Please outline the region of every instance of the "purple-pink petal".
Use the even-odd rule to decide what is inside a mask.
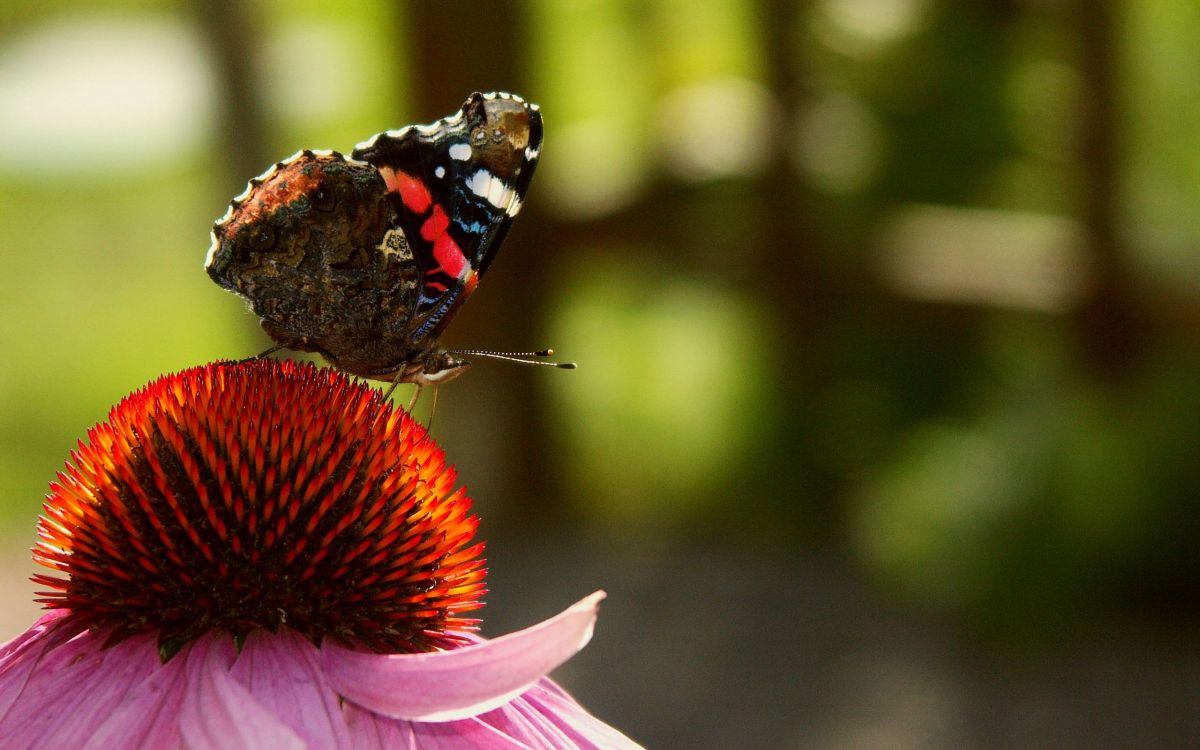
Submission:
[[[348,703],[346,707],[347,720],[352,733],[355,750],[391,750],[398,748],[405,750],[528,750],[533,746],[475,718],[446,723],[422,724],[382,716]]]
[[[551,724],[545,721],[528,702],[527,694],[518,699],[470,720],[455,723],[459,725],[472,721],[486,725],[511,737],[524,739],[534,750],[555,750],[559,748],[573,748],[577,746],[568,737]],[[427,725],[432,728],[438,725]]]
[[[62,621],[43,618],[36,630],[43,624],[48,625],[12,650],[6,649],[0,664],[0,693],[10,698],[0,718],[4,731],[6,748],[41,747],[135,747],[149,731],[152,714],[145,705],[131,723],[104,731],[115,714],[119,713],[146,680],[160,670],[156,647],[152,638],[144,636],[130,638],[110,648],[104,649],[102,636],[89,631],[75,632],[62,627]],[[98,743],[98,735],[113,737],[113,744]]]
[[[4,719],[20,696],[44,652],[65,639],[68,634],[62,634],[51,626],[68,613],[64,611],[47,613],[36,623],[23,633],[0,647],[0,722]]]
[[[545,721],[557,727],[571,742],[567,747],[592,748],[611,750],[637,747],[636,743],[617,730],[588,713],[565,692],[549,679],[543,679],[523,697],[525,703],[537,710]]]
[[[346,705],[347,719],[354,737],[354,747],[369,750],[400,748],[411,750],[613,750],[640,750],[639,745],[589,714],[548,678],[542,678],[533,688],[502,706],[476,716],[449,722],[420,723],[383,717],[351,704]]]
[[[126,692],[119,705],[94,727],[94,733],[86,746],[89,750],[100,750],[104,748],[181,748],[178,714],[189,699],[188,661],[197,644],[186,645],[166,666],[160,663],[157,646],[152,637],[139,635],[136,658],[147,665],[146,673],[129,680]],[[98,639],[92,644],[92,648],[103,648]],[[78,688],[86,698],[86,688]]]
[[[247,750],[254,748],[360,750],[504,750],[629,750],[640,747],[588,713],[544,675],[588,642],[602,592],[597,592],[555,617],[518,633],[444,652],[402,655],[364,654],[327,642],[320,650],[295,632],[251,632],[239,651],[228,634],[212,632],[187,645],[163,665],[153,634],[134,636],[108,647],[105,632],[81,631],[57,614],[48,615],[27,632],[0,648],[0,745],[6,748],[136,749]],[[411,721],[410,714],[438,721]]]
[[[418,750],[411,722],[385,718],[347,702],[344,706],[344,713],[351,736],[352,746],[357,750]]]
[[[305,750],[319,745],[311,745],[232,677],[230,670],[230,661],[219,651],[226,646],[233,651],[229,636],[204,636],[190,656],[189,671],[189,699],[183,706],[178,718],[180,734],[187,750],[254,750],[258,748],[278,748],[282,750]]]
[[[541,744],[529,744],[526,737],[521,734],[512,734],[489,724],[475,717],[447,723],[420,723],[412,725],[416,746],[422,750],[543,750],[549,746]],[[565,750],[570,746],[560,746],[559,750]]]
[[[350,701],[383,716],[426,722],[443,722],[475,716],[508,702],[579,651],[591,638],[599,602],[605,594],[597,591],[554,617],[519,632],[448,651],[399,655],[381,655],[351,650],[328,642],[321,649],[322,665],[335,690]]]
[[[321,666],[318,648],[297,633],[286,629],[278,633],[259,631],[249,634],[229,675],[248,691],[267,711],[293,730],[312,748],[342,748],[351,746],[341,704]]]

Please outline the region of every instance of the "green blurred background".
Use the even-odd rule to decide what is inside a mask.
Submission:
[[[484,632],[495,635],[542,619],[597,587],[609,591],[593,645],[556,675],[593,711],[652,748],[995,748],[1194,747],[1200,745],[1200,466],[1195,445],[1200,426],[1200,7],[1192,0],[715,0],[464,2],[5,2],[0,5],[0,247],[4,261],[0,435],[1,640],[34,619],[28,557],[41,496],[77,439],[121,397],[161,373],[267,348],[254,318],[202,272],[210,225],[251,175],[302,147],[348,150],[377,131],[452,113],[471,90],[509,89],[543,105],[545,151],[523,213],[484,283],[445,338],[453,346],[509,350],[551,346],[581,366],[574,374],[484,363],[442,390],[433,428],[478,504],[492,573]]]

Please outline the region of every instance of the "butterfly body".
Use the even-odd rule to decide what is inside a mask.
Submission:
[[[268,334],[282,347],[318,353],[346,372],[383,381],[435,384],[457,376],[469,363],[438,346],[438,337],[478,284],[518,212],[541,149],[541,119],[537,107],[509,94],[473,94],[458,113],[432,124],[387,131],[358,146],[348,158],[335,152],[302,151],[256,178],[216,224],[205,269],[219,285],[244,297]]]

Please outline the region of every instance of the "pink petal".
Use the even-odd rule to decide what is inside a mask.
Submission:
[[[151,638],[131,638],[111,648],[104,648],[104,634],[80,632],[72,626],[63,626],[61,619],[54,619],[38,634],[7,653],[3,660],[0,692],[6,695],[9,702],[0,719],[5,748],[36,747],[85,747],[93,741],[97,728],[104,724],[128,697],[158,666],[157,653]],[[145,721],[124,728],[115,747],[132,747],[130,740],[145,729]],[[73,634],[68,640],[61,636]]]
[[[56,625],[57,621],[68,615],[68,610],[52,610],[40,617],[36,623],[22,633],[0,646],[0,673],[3,672],[10,656],[15,652],[29,647],[31,643],[45,640],[52,637],[54,633],[62,633],[66,638],[78,631],[67,631]]]
[[[94,750],[109,748],[181,748],[178,714],[187,694],[187,660],[194,646],[187,645],[165,664],[161,664],[157,645],[152,636],[136,636],[115,646],[113,650],[121,649],[128,642],[137,646],[136,654],[128,655],[146,663],[145,673],[135,680],[130,681],[120,702],[91,728],[91,735],[85,747]]]
[[[345,704],[346,716],[356,750],[471,750],[475,748],[490,750],[642,750],[639,745],[589,714],[548,678],[543,678],[531,689],[500,707],[474,717],[449,722],[419,723],[384,717],[351,703]]]
[[[557,746],[546,744],[528,744],[508,733],[476,718],[469,718],[446,723],[419,723],[412,725],[417,747],[421,750],[564,750],[570,746]]]
[[[355,750],[419,750],[410,722],[383,717],[347,701],[344,705],[344,714]]]
[[[24,689],[43,653],[65,641],[71,634],[60,628],[52,627],[56,621],[67,614],[65,610],[56,610],[45,615],[27,630],[0,647],[0,725]]]
[[[382,655],[353,651],[328,641],[321,649],[322,664],[333,688],[350,701],[387,717],[439,723],[474,716],[506,703],[579,651],[591,639],[599,602],[605,594],[597,591],[553,618],[523,630],[496,639],[446,651],[416,654]]]
[[[302,737],[310,748],[347,748],[351,745],[343,711],[336,692],[330,685],[321,668],[318,649],[295,632],[285,629],[278,633],[257,631],[250,634],[231,672],[232,677],[254,697],[256,701],[280,721]]]
[[[193,657],[188,670],[189,695],[182,707],[179,718],[181,734],[188,750],[254,750],[258,748],[270,748],[282,750],[304,750],[309,746],[303,739],[284,724],[230,675],[228,654],[220,647],[229,642],[229,637],[224,635],[208,635],[197,642],[197,647],[189,656]]]
[[[351,731],[355,750],[529,750],[538,746],[527,744],[476,718],[472,718],[449,722],[423,724],[385,717],[348,702],[345,706],[346,719]]]
[[[615,750],[641,747],[620,732],[587,712],[564,691],[548,679],[544,679],[522,696],[521,701],[540,713],[547,721],[555,725],[570,738],[570,746],[603,750]]]

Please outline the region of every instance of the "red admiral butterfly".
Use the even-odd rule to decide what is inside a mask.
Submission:
[[[245,298],[279,348],[318,353],[339,369],[359,376],[396,383],[437,384],[457,376],[470,364],[458,355],[475,354],[504,358],[546,355],[550,352],[506,355],[486,352],[441,350],[436,340],[486,272],[523,201],[541,150],[542,122],[538,107],[508,93],[472,94],[458,113],[428,125],[416,125],[382,133],[357,146],[348,158],[336,152],[302,151],[255,178],[214,226],[205,269],[219,285]]]

